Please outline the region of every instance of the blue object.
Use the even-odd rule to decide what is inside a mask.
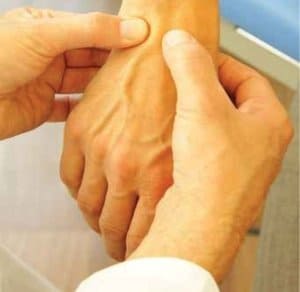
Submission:
[[[299,34],[299,4],[298,0],[220,0],[221,6],[221,14],[226,19],[279,50],[291,57],[297,60],[300,60],[300,50],[299,45],[300,41]]]

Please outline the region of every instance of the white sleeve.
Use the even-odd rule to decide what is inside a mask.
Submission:
[[[80,292],[129,292],[163,292],[167,291],[178,292],[186,291],[193,292],[218,292],[219,290],[212,276],[207,271],[196,265],[190,262],[174,258],[146,258],[129,261],[119,264],[113,266],[96,273],[81,283],[80,287],[75,291]]]

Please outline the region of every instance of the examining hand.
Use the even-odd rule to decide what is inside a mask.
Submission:
[[[179,0],[149,1],[133,0],[124,0],[120,15],[135,15],[146,19],[150,26],[150,35],[144,43],[134,48],[126,50],[115,50],[99,73],[87,88],[83,98],[71,114],[66,125],[64,147],[61,163],[61,177],[78,203],[85,217],[93,229],[102,234],[109,254],[116,259],[121,260],[136,248],[147,232],[152,222],[156,205],[172,182],[172,161],[171,138],[175,113],[176,93],[174,83],[161,53],[161,41],[164,34],[171,27],[181,26],[192,32],[208,49],[213,56],[217,56],[219,26],[217,1]],[[181,13],[177,14],[180,6]]]
[[[0,139],[7,138],[35,128],[47,120],[63,120],[68,116],[70,106],[68,100],[54,100],[55,93],[81,93],[88,83],[102,65],[107,57],[109,48],[121,48],[131,46],[141,42],[147,36],[147,26],[142,20],[127,20],[123,21],[118,17],[99,13],[81,14],[76,14],[46,10],[31,9],[27,8],[12,11],[0,18],[0,41],[1,45],[0,56],[1,73],[0,84]]]
[[[174,184],[167,192],[158,205],[153,225],[145,239],[131,258],[143,257],[168,256],[181,258],[195,262],[210,271],[217,280],[221,280],[232,262],[247,231],[258,215],[269,188],[279,171],[285,153],[293,132],[288,116],[276,97],[268,81],[255,71],[227,56],[222,56],[219,69],[219,81],[211,58],[204,48],[197,43],[191,36],[179,30],[168,34],[164,40],[164,55],[176,84],[178,94],[177,111],[173,135],[173,143],[174,169],[173,174]]]

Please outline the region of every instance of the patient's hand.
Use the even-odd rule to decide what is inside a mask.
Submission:
[[[177,116],[175,120],[173,138],[174,174],[174,184],[159,203],[153,224],[145,239],[133,255],[133,257],[176,257],[195,262],[212,273],[219,282],[228,270],[247,231],[260,211],[269,188],[279,171],[286,150],[292,136],[292,128],[286,112],[279,102],[267,80],[254,70],[227,56],[223,56],[219,69],[220,85],[211,59],[205,50],[194,39],[182,32],[173,32],[166,37],[165,54],[178,90]]]
[[[152,221],[156,205],[166,190],[172,183],[172,166],[171,135],[175,111],[176,93],[172,79],[163,59],[161,49],[162,35],[169,29],[175,27],[185,28],[201,41],[215,58],[218,45],[218,16],[217,1],[179,0],[152,1],[148,0],[126,0],[121,11],[122,16],[136,16],[146,19],[150,25],[151,33],[147,41],[138,47],[122,51],[114,51],[107,63],[89,86],[82,101],[72,113],[67,123],[65,134],[65,142],[61,165],[61,177],[77,201],[87,220],[94,230],[101,233],[111,256],[117,259],[123,259],[126,252],[130,254],[145,236]]]

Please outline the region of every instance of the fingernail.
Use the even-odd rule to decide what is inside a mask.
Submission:
[[[169,32],[164,36],[164,45],[168,47],[171,47],[187,43],[195,42],[195,40],[193,36],[185,31],[181,30],[173,30]]]
[[[141,19],[126,19],[121,22],[121,37],[124,39],[132,41],[142,40],[146,38],[148,34],[148,26],[146,22]]]

